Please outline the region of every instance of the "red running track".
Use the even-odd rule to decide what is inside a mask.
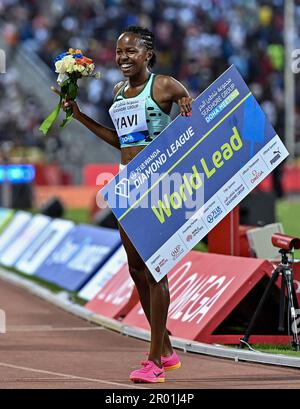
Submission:
[[[138,389],[142,388],[157,389],[161,387],[165,389],[255,388],[300,388],[300,370],[245,363],[188,353],[179,352],[182,362],[182,369],[167,373],[166,383],[153,385],[145,384],[134,384],[128,379],[129,372],[138,367],[148,348],[147,342],[128,337],[89,323],[62,310],[30,294],[24,290],[0,280],[0,308],[6,311],[7,325],[7,334],[0,334],[0,389],[37,389],[41,388],[88,389]]]

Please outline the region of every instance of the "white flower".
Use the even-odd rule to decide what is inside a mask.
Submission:
[[[75,73],[76,72],[82,73],[84,70],[85,69],[83,65],[75,64],[73,69]]]
[[[82,73],[83,76],[90,76],[92,73],[95,67],[95,66],[92,62],[92,64],[87,65]]]
[[[56,62],[55,64],[56,72],[60,74],[68,73],[72,73],[75,62],[75,59],[70,55],[68,55],[63,58],[63,59]]]
[[[96,72],[94,75],[95,79],[97,79],[101,78],[101,72]]]
[[[94,72],[95,66],[92,62],[92,64],[89,64],[87,67],[87,71],[88,69],[89,74],[92,74],[93,70]]]
[[[75,59],[71,56],[67,56],[65,57],[64,57],[66,69],[67,74],[68,73],[72,73],[74,71]]]
[[[60,60],[56,62],[55,65],[56,70],[54,71],[57,73],[63,74],[65,71],[64,72],[63,60]]]
[[[57,83],[60,84],[61,84],[68,78],[66,74],[59,74],[57,79]]]

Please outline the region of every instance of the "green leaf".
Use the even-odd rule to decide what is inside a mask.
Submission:
[[[70,79],[71,78],[66,79],[61,85],[61,94],[64,99],[67,96],[69,87]]]
[[[71,80],[68,85],[67,98],[67,99],[71,100],[75,100],[77,96],[78,87],[76,81],[77,80],[73,81]]]
[[[77,82],[77,78],[73,76],[65,80],[61,85],[61,97],[59,103],[55,109],[44,121],[41,125],[39,129],[46,135],[48,131],[58,117],[61,106],[62,99],[69,100],[75,100],[77,96],[78,88]],[[73,117],[73,111],[71,107],[66,109],[66,117],[60,126],[60,127],[64,127],[70,122]]]
[[[40,131],[45,135],[47,134],[50,128],[53,124],[57,118],[60,110],[62,99],[61,97],[60,100],[57,106],[52,112],[43,122],[39,128]]]
[[[73,117],[73,112],[71,115],[66,117],[63,121],[60,126],[62,128],[66,126],[72,119]]]

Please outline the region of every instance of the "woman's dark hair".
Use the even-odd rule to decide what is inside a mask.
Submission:
[[[152,51],[152,56],[150,60],[149,61],[148,65],[151,69],[155,64],[156,60],[156,55],[154,51],[154,42],[155,40],[154,35],[149,29],[138,26],[129,26],[124,29],[122,33],[133,33],[139,36],[143,42],[146,49]]]

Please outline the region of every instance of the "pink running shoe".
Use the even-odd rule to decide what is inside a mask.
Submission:
[[[154,362],[147,360],[149,361],[142,361],[143,368],[133,371],[130,375],[130,379],[134,382],[155,383],[160,383],[165,382],[165,377],[164,368],[159,368]]]
[[[171,371],[177,369],[178,369],[181,367],[181,363],[179,358],[175,351],[173,351],[172,355],[168,357],[161,356],[161,362],[165,371]]]

